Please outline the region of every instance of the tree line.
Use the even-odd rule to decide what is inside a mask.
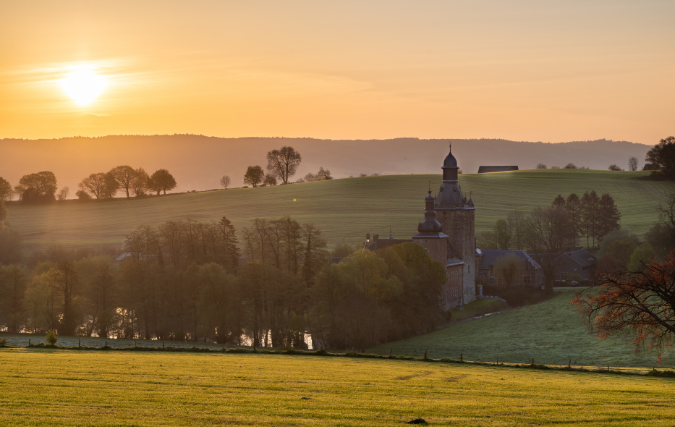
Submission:
[[[300,224],[288,216],[272,220],[255,218],[242,231],[241,254],[234,226],[224,216],[219,222],[174,221],[140,227],[125,237],[124,253],[117,262],[108,256],[57,249],[50,250],[31,268],[14,264],[0,267],[0,327],[10,332],[41,332],[54,328],[62,335],[202,341],[263,346],[305,348],[310,336],[314,348],[363,350],[375,344],[433,330],[442,317],[439,299],[442,286],[446,281],[443,265],[432,260],[420,245],[408,243],[375,253],[343,246],[334,254],[345,255],[341,262],[329,264],[330,254],[319,229],[310,224]]]
[[[160,169],[150,175],[142,168],[135,169],[125,165],[116,167],[105,173],[92,173],[81,181],[76,195],[80,200],[101,199],[111,199],[120,191],[124,192],[127,198],[132,196],[141,197],[153,192],[159,195],[176,188],[177,184],[175,179],[167,169]],[[8,181],[0,176],[0,201],[9,201],[15,196],[24,203],[49,203],[59,200],[66,200],[70,193],[69,187],[62,187],[59,191],[55,174],[49,170],[25,175],[19,180],[19,184],[13,188]]]

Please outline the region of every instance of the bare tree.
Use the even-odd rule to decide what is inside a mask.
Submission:
[[[69,194],[69,187],[66,186],[66,187],[61,188],[57,195],[57,199],[60,201],[66,200]]]
[[[227,189],[229,186],[231,182],[230,178],[227,174],[220,179],[220,183],[223,188]]]
[[[637,171],[638,169],[638,159],[635,157],[633,156],[629,158],[628,165],[628,170],[631,171]]]
[[[282,180],[283,184],[287,184],[290,177],[296,173],[297,168],[301,161],[301,155],[293,147],[285,146],[278,150],[273,150],[267,153],[267,157],[268,161],[267,168],[268,173]]]
[[[536,167],[536,169],[547,169],[547,166],[543,163],[538,163]]]
[[[118,188],[123,188],[126,192],[126,197],[129,198],[130,196],[130,191],[132,188],[132,182],[135,176],[135,170],[129,166],[119,166],[112,169],[109,173],[114,177],[118,184]]]
[[[87,177],[82,180],[79,184],[79,188],[95,197],[97,199],[103,198],[105,192],[106,186],[106,174],[102,173],[93,173]]]

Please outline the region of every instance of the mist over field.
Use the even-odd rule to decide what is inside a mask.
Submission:
[[[91,173],[106,172],[115,166],[128,165],[134,168],[142,167],[150,173],[160,168],[167,168],[175,177],[179,185],[175,191],[205,190],[219,188],[219,179],[226,174],[232,178],[232,187],[241,186],[246,168],[251,165],[265,166],[267,151],[287,145],[292,146],[301,153],[303,160],[293,181],[322,167],[329,169],[335,178],[377,173],[384,174],[438,174],[450,143],[464,173],[476,173],[480,165],[515,165],[522,169],[533,169],[540,162],[549,166],[563,166],[570,162],[593,169],[606,170],[611,163],[626,168],[629,156],[638,157],[640,169],[646,153],[652,146],[624,141],[598,140],[561,143],[521,142],[496,139],[429,139],[407,138],[379,140],[331,140],[306,138],[223,138],[192,135],[120,136],[82,137],[31,140],[11,139],[0,140],[0,149],[5,154],[0,159],[0,168],[3,177],[14,186],[23,175],[45,170],[53,171],[56,175],[59,187],[68,186],[73,196],[79,182]]]

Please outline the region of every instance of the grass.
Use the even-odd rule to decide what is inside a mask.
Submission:
[[[496,362],[498,357],[500,362],[529,363],[534,357],[535,363],[567,365],[571,359],[571,365],[629,367],[675,367],[675,351],[668,352],[659,364],[656,354],[644,353],[636,356],[629,339],[618,337],[601,340],[589,334],[579,317],[567,303],[574,297],[574,290],[559,291],[555,297],[544,302],[507,311],[468,322],[461,322],[431,333],[372,348],[369,353],[389,354],[390,349],[394,354],[421,357],[427,349],[430,358],[459,358],[461,353],[465,360]]]
[[[418,417],[424,418],[430,425],[494,425],[499,426],[534,425],[633,425],[672,426],[675,422],[672,393],[675,383],[673,379],[557,371],[546,371],[453,364],[434,364],[412,361],[264,355],[86,352],[42,349],[0,349],[0,408],[0,425],[89,425],[93,426],[144,425],[333,425],[382,426],[400,424]]]
[[[497,312],[507,308],[508,304],[497,300],[489,299],[483,299],[481,300],[477,300],[465,305],[463,310],[455,309],[450,312],[452,321],[459,321]]]
[[[11,225],[21,233],[27,246],[40,247],[55,244],[70,246],[105,246],[120,247],[126,234],[142,224],[159,224],[165,221],[190,217],[204,221],[217,220],[226,215],[239,230],[256,217],[274,218],[287,214],[302,223],[313,222],[321,229],[331,246],[340,242],[361,242],[367,232],[387,236],[390,226],[395,237],[408,237],[416,233],[417,224],[423,217],[424,198],[430,181],[435,192],[441,183],[441,175],[399,175],[347,179],[273,187],[221,190],[138,199],[83,203],[68,201],[45,206],[28,206],[13,202],[8,205]],[[643,234],[657,219],[655,208],[670,192],[675,191],[675,183],[642,180],[649,173],[576,170],[537,170],[460,176],[460,183],[465,193],[471,192],[476,206],[476,232],[490,229],[496,220],[515,208],[525,210],[550,204],[556,195],[595,189],[599,193],[607,192],[613,195],[622,214],[622,227]]]

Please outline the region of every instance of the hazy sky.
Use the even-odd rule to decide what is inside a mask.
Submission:
[[[385,138],[411,136],[426,138],[474,138],[487,137],[550,142],[604,138],[653,144],[675,132],[675,0],[459,1],[175,1],[3,1],[0,5],[0,137],[42,138],[78,135],[195,133],[218,136],[307,136],[323,138]],[[80,106],[64,93],[62,80],[75,70],[86,70],[106,82],[101,96],[86,107]]]

